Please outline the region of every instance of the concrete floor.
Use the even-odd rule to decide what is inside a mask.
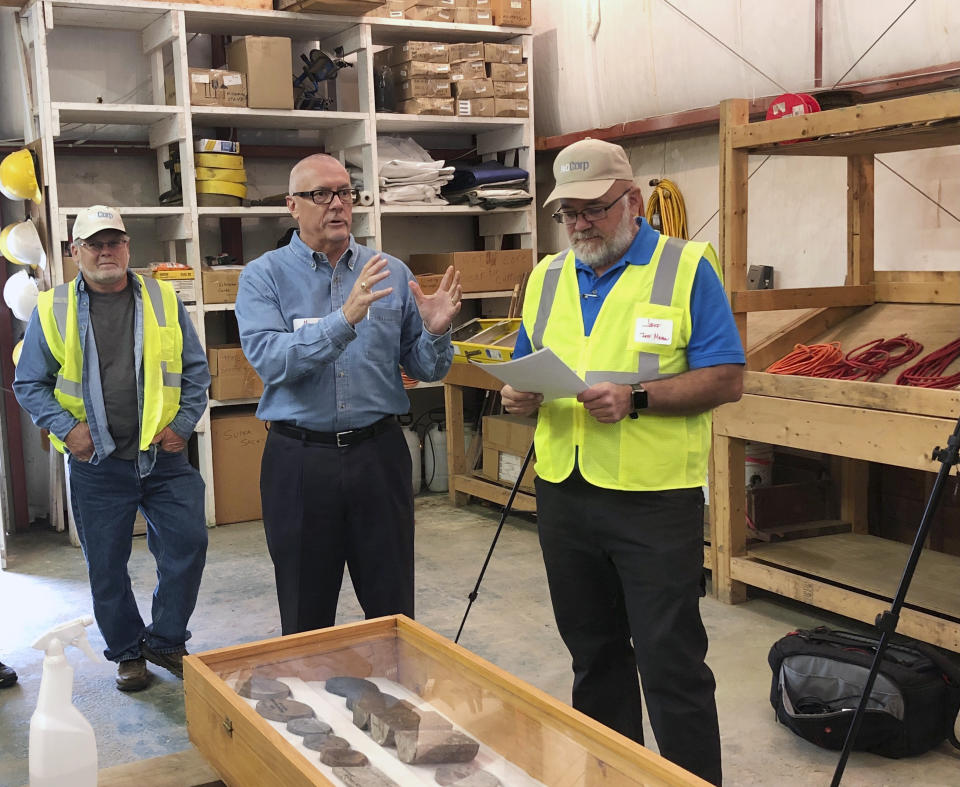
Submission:
[[[701,606],[711,645],[708,659],[716,675],[726,785],[828,785],[838,756],[812,746],[776,723],[768,699],[771,674],[765,658],[772,643],[791,629],[824,623],[839,628],[861,628],[856,623],[772,596],[759,596],[733,608],[706,597]],[[19,671],[20,684],[0,692],[0,785],[17,787],[28,782],[27,751],[29,721],[37,700],[43,656],[30,645],[49,628],[92,610],[82,553],[69,545],[65,534],[31,532],[8,539],[8,570],[0,573],[0,659]],[[568,701],[571,681],[569,658],[553,622],[534,523],[528,519],[512,516],[504,529],[460,642],[465,647],[563,701]],[[271,566],[259,522],[211,529],[207,565],[192,628],[191,651],[196,652],[279,635],[279,625]],[[157,668],[154,683],[147,691],[125,695],[114,689],[114,664],[92,664],[73,652],[75,703],[97,731],[100,768],[188,749],[181,682]],[[454,637],[499,517],[499,510],[480,506],[452,509],[444,495],[428,495],[417,498],[417,620],[444,635]],[[943,786],[960,784],[960,753],[945,743],[923,756],[899,761],[855,753],[848,765],[843,785]],[[148,609],[156,570],[143,538],[136,538],[130,568],[141,609]],[[338,623],[363,618],[348,581],[344,581]],[[87,631],[95,651],[104,647],[96,626]],[[656,747],[648,730],[648,746]]]

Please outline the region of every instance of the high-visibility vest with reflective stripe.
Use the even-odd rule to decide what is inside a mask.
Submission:
[[[178,316],[178,300],[170,283],[136,275],[142,290],[149,296],[143,298],[143,408],[140,427],[139,450],[146,450],[157,433],[171,422],[179,410],[183,339]],[[79,336],[77,282],[73,280],[39,294],[37,308],[45,339],[53,357],[60,365],[54,395],[60,405],[80,421],[87,421],[82,390],[83,350]],[[51,433],[50,441],[61,454],[65,451],[64,442]]]
[[[523,312],[523,323],[534,350],[549,347],[590,385],[604,381],[625,384],[664,379],[688,370],[685,350],[691,334],[690,297],[700,259],[705,256],[720,276],[717,254],[708,243],[694,243],[661,236],[648,265],[628,264],[605,299],[589,337],[585,337],[574,253],[570,251],[542,259],[530,277]],[[695,487],[705,483],[711,431],[710,412],[691,416],[642,414],[638,419],[625,418],[615,424],[600,424],[574,397],[545,402],[540,408],[535,436],[537,474],[546,481],[558,482],[570,476],[579,452],[579,469],[584,478],[594,486],[621,490],[644,491]]]

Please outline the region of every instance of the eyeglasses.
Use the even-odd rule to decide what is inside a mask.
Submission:
[[[559,224],[570,226],[577,224],[578,216],[582,215],[585,220],[590,223],[601,221],[605,219],[610,208],[631,191],[630,188],[606,206],[590,206],[580,211],[564,210],[559,210],[552,215],[552,218]]]
[[[323,188],[309,191],[295,192],[290,195],[296,197],[309,198],[317,205],[324,206],[332,203],[334,195],[338,197],[343,205],[354,205],[359,199],[360,189],[352,188],[345,188],[334,190]]]
[[[102,242],[98,241],[91,242],[84,240],[76,240],[78,246],[88,248],[96,254],[101,254],[104,250],[108,250],[112,252],[118,251],[129,243],[130,238],[123,238],[118,240]]]

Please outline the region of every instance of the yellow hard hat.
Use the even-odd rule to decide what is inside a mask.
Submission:
[[[23,338],[16,343],[13,349],[12,353],[12,357],[15,368],[19,361],[22,349],[23,343]]]
[[[23,200],[30,199],[39,205],[42,201],[42,197],[31,152],[25,148],[8,155],[0,162],[0,193],[12,200]]]

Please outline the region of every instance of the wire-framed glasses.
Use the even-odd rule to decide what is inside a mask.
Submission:
[[[353,188],[345,188],[334,190],[322,188],[312,190],[292,193],[291,196],[313,199],[314,204],[322,206],[329,205],[333,200],[335,194],[344,205],[354,205],[359,199],[359,189]]]
[[[632,190],[628,189],[606,206],[589,206],[580,211],[568,210],[559,210],[552,214],[552,218],[559,224],[563,224],[569,226],[576,225],[578,216],[582,216],[588,222],[594,222],[601,221],[606,218],[608,210],[621,199]]]
[[[77,244],[82,247],[88,248],[95,253],[99,254],[106,250],[113,252],[117,251],[126,246],[129,242],[129,237],[125,237],[120,239],[109,241],[96,241],[76,240]]]

